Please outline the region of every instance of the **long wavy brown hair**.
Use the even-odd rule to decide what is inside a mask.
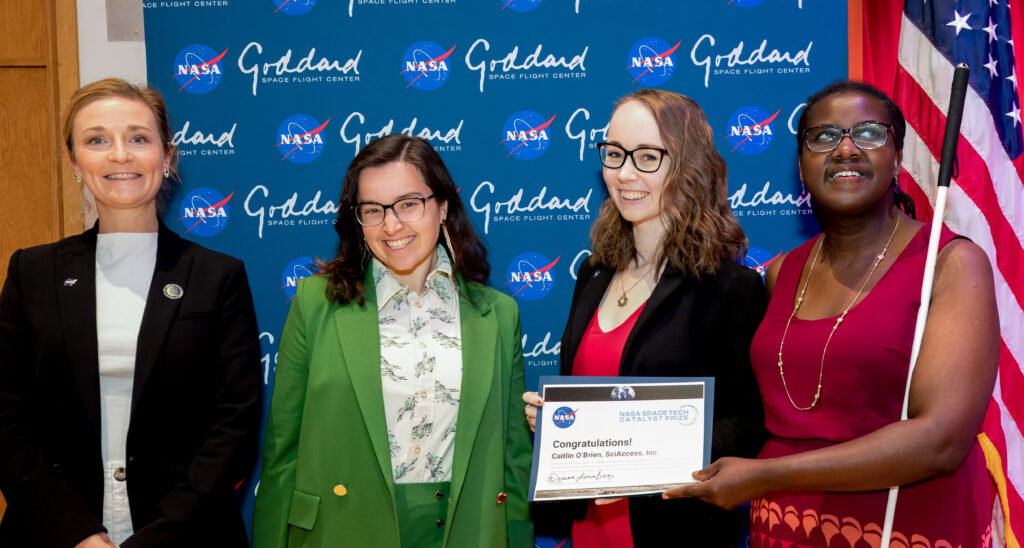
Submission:
[[[697,277],[713,273],[721,261],[737,259],[745,253],[747,240],[728,203],[727,168],[724,160],[715,148],[711,129],[701,108],[694,100],[677,93],[655,89],[644,89],[621,98],[616,104],[616,109],[627,103],[635,101],[646,107],[653,115],[669,159],[661,168],[667,170],[660,205],[661,213],[667,228],[660,245],[658,261],[663,260],[686,275]],[[593,261],[623,271],[636,256],[632,224],[623,218],[610,197],[603,203],[597,220],[591,230]]]
[[[355,214],[359,180],[362,170],[398,161],[415,166],[439,202],[447,201],[446,225],[455,249],[450,249],[442,236],[440,242],[453,260],[453,270],[467,280],[485,283],[490,271],[485,248],[473,229],[452,178],[438,154],[426,140],[401,134],[392,134],[373,141],[359,152],[350,165],[344,177],[335,226],[339,239],[337,255],[333,260],[318,265],[329,277],[326,293],[327,299],[343,304],[356,300],[360,305],[364,304],[363,284],[371,256]]]

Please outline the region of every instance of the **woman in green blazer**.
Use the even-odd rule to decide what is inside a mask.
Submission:
[[[533,546],[526,494],[532,449],[519,398],[524,389],[520,323],[514,300],[483,285],[489,272],[485,249],[473,231],[449,173],[432,147],[425,140],[398,134],[376,140],[357,154],[345,176],[335,228],[340,237],[337,258],[323,265],[324,273],[301,280],[281,336],[274,391],[267,424],[261,481],[257,491],[253,538],[254,547],[303,546],[460,547]]]

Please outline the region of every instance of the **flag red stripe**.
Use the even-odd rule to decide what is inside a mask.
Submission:
[[[912,198],[915,203],[916,213],[917,220],[927,223],[931,221],[934,211],[928,198],[917,181],[915,181],[912,175],[904,170],[899,177],[899,182],[901,190]]]
[[[959,177],[956,182],[983,214],[991,230],[993,239],[998,244],[995,262],[1020,306],[1024,309],[1024,251],[1014,231],[1000,209],[986,163],[968,142],[962,139],[956,149],[959,160]],[[912,126],[937,159],[941,156],[941,147],[945,124],[945,115],[935,107],[931,100],[914,79],[900,66],[897,70],[896,100],[903,110],[908,123]]]
[[[1024,432],[1024,373],[1003,341],[1001,341],[999,366],[1001,397],[1004,406],[1017,426],[1018,431]]]

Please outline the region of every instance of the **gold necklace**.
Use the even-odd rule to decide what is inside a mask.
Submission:
[[[821,239],[814,256],[805,282],[797,299],[792,312],[786,324],[779,346],[778,361],[779,372],[787,397],[795,409],[802,411],[808,411],[815,407],[819,400],[821,394],[824,362],[825,356],[832,337],[860,296],[877,268],[884,258],[900,223],[900,216],[897,214],[897,220],[886,244],[882,251],[876,258],[872,267],[857,293],[846,308],[836,320],[826,341],[821,357],[817,387],[813,400],[809,406],[801,407],[795,403],[789,391],[784,374],[782,353],[785,339],[791,322],[802,304],[810,278],[824,242],[824,234]]]
[[[648,271],[641,276],[638,277],[637,281],[632,284],[629,288],[624,290],[621,295],[617,300],[617,304],[620,308],[624,307],[628,304],[629,300],[627,294],[635,288],[644,278],[648,274],[655,268],[652,266]]]

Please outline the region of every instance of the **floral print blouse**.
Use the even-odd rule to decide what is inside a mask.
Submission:
[[[437,247],[437,266],[427,275],[424,294],[411,292],[399,282],[382,263],[373,258],[372,264],[378,307],[381,363],[380,368],[393,478],[396,483],[442,482],[451,480],[454,445],[462,376],[461,332],[457,290],[450,260],[442,246]]]

